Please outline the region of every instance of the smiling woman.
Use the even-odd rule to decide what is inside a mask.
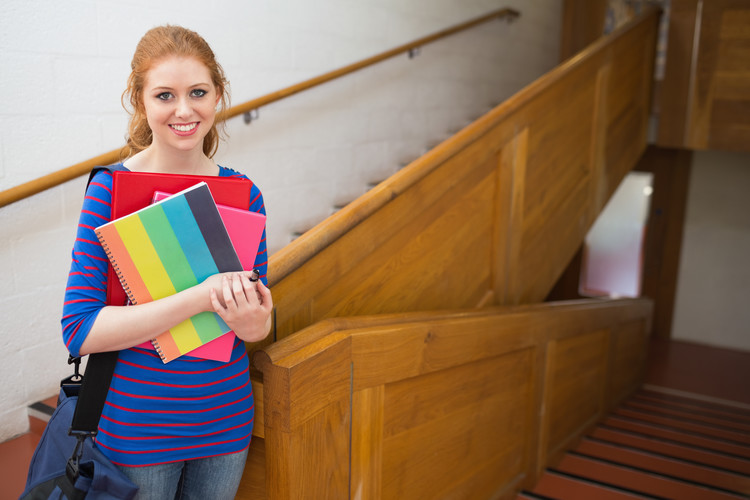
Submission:
[[[161,299],[129,306],[107,303],[107,256],[93,230],[112,220],[113,174],[104,168],[93,175],[83,203],[65,297],[62,322],[64,343],[73,356],[118,350],[118,359],[96,437],[96,446],[140,488],[137,499],[174,498],[178,490],[187,498],[233,499],[243,471],[253,426],[254,402],[245,343],[264,339],[269,333],[273,303],[266,279],[267,259],[264,229],[253,267],[260,273],[260,280],[250,272],[214,274],[198,284]],[[126,171],[247,178],[236,171],[217,165],[212,158],[220,142],[215,116],[227,103],[227,81],[208,44],[196,33],[180,27],[166,26],[149,30],[137,46],[125,94],[132,108],[126,158],[117,168]],[[165,365],[147,341],[204,311],[216,312],[234,333],[228,362],[202,358],[191,352]],[[262,196],[256,185],[250,183],[249,210],[266,214]]]
[[[122,98],[123,102],[127,100],[130,106],[131,119],[128,132],[128,156],[132,156],[150,146],[152,142],[152,130],[149,125],[146,108],[148,97],[168,100],[177,97],[177,89],[170,86],[189,87],[196,97],[213,90],[215,101],[211,103],[215,111],[223,111],[229,106],[228,83],[222,67],[216,60],[212,50],[202,37],[193,31],[173,26],[161,26],[153,29],[146,33],[137,46],[131,65],[132,71]],[[216,124],[212,118],[207,130],[203,144],[203,153],[210,158],[215,154],[218,147],[222,123]],[[149,85],[153,91],[163,84],[168,87],[158,90],[157,95],[146,95]],[[180,75],[168,74],[169,70],[180,70]],[[171,64],[159,68],[167,59],[172,59]]]

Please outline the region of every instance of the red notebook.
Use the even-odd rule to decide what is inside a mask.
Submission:
[[[200,182],[206,182],[216,203],[238,208],[249,209],[251,182],[247,179],[225,177],[170,174],[163,174],[139,172],[115,171],[113,175],[112,202],[112,221],[141,209],[151,204],[155,191],[163,191],[169,193],[176,193],[188,188]],[[108,273],[107,304],[122,305],[127,304],[128,297],[121,285],[116,274],[110,266]]]
[[[154,195],[156,191],[179,192],[199,182],[207,182],[215,202],[247,211],[250,201],[251,182],[247,179],[226,177],[147,173],[141,172],[115,171],[113,175],[112,220],[122,217],[150,205],[154,200]],[[230,332],[203,346],[199,349],[205,348],[202,353],[194,352],[190,355],[222,361],[228,361],[234,339],[234,333]],[[126,305],[128,298],[115,272],[110,266],[108,271],[107,304]],[[153,349],[151,342],[146,342],[140,346]]]

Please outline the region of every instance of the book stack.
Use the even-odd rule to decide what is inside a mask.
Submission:
[[[197,176],[178,176],[129,172],[115,172],[113,187],[113,221],[98,227],[95,231],[110,260],[112,271],[108,279],[108,303],[122,305],[127,300],[134,304],[157,300],[196,285],[215,273],[252,269],[265,223],[265,215],[248,211],[250,182],[245,179],[209,177],[171,196],[167,190],[178,189],[197,180]],[[185,354],[228,362],[235,337],[223,320],[214,312],[205,312],[192,317],[140,347],[154,348],[165,364]],[[218,204],[212,195],[214,191],[224,193],[222,200],[236,206]],[[139,183],[136,190],[122,188],[126,186],[133,187],[133,181],[145,179],[149,181]],[[209,190],[209,181],[216,186]],[[146,206],[142,206],[147,194]]]

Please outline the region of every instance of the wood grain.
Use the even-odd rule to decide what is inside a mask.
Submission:
[[[601,415],[607,404],[633,389],[643,370],[652,303],[647,300],[591,300],[435,313],[413,313],[339,320],[298,332],[256,353],[256,362],[264,376],[265,426],[266,465],[268,498],[333,497],[350,494],[354,498],[434,498],[449,495],[464,498],[508,497],[523,484],[534,481],[539,470],[557,454],[571,446],[583,430]],[[285,344],[294,344],[294,350],[285,349]]]
[[[269,269],[277,311],[276,334],[278,340],[326,317],[472,307],[493,298],[498,305],[543,301],[577,250],[599,210],[645,149],[657,15],[653,10],[646,16],[617,30],[531,85],[272,256]]]
[[[660,146],[698,150],[725,150],[750,151],[750,31],[746,28],[750,22],[750,4],[745,0],[715,0],[700,2],[692,0],[673,0],[671,10],[666,70],[659,103],[659,132],[657,142]]]

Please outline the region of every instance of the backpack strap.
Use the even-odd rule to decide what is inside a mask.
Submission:
[[[117,164],[115,164],[104,166],[98,166],[93,168],[89,174],[88,180],[86,186],[90,184],[96,174],[102,170],[106,170],[112,173],[116,171],[130,171],[120,163]]]

